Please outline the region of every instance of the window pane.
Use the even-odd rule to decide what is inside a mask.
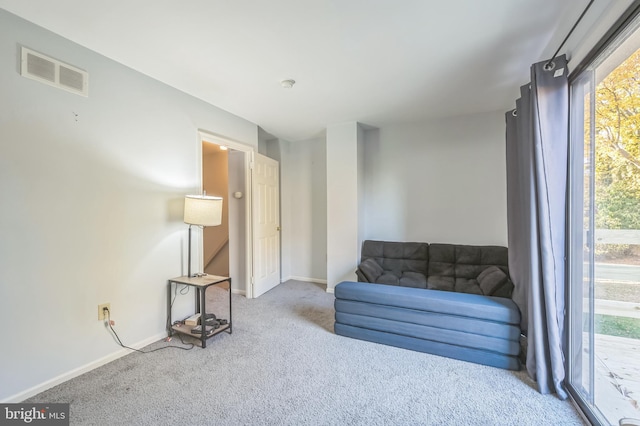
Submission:
[[[618,424],[621,418],[640,418],[640,30],[628,31],[572,83],[572,134],[570,216],[570,265],[568,381],[575,398],[601,423]]]
[[[570,335],[568,377],[581,399],[592,405],[594,400],[593,378],[593,352],[594,346],[592,294],[593,290],[593,250],[592,213],[593,209],[591,204],[593,191],[593,156],[591,140],[593,132],[591,124],[593,89],[593,72],[584,72],[582,78],[572,84],[572,133],[574,142],[572,152],[572,178],[571,182],[570,223],[571,232],[570,239],[571,248],[570,273],[572,283],[569,300],[570,322]]]

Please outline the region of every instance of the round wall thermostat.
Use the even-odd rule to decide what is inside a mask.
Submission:
[[[243,193],[238,191],[239,192],[234,192],[233,196],[237,199],[241,199],[243,197]]]

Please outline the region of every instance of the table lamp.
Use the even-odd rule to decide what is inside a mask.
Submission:
[[[192,277],[191,272],[191,227],[194,225],[203,227],[210,226],[217,226],[221,224],[222,220],[222,205],[223,199],[220,197],[205,195],[186,195],[184,209],[184,223],[189,224],[188,245],[188,277]],[[195,274],[192,276],[201,276],[206,274]]]

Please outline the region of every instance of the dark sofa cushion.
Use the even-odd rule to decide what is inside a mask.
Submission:
[[[476,279],[460,278],[455,278],[455,291],[458,292],[465,293],[482,295],[483,293]]]
[[[496,266],[490,266],[484,270],[478,275],[477,280],[479,286],[482,291],[482,294],[490,296],[495,296],[510,297],[513,289],[513,285],[509,278],[501,269]]]
[[[460,278],[474,279],[488,266],[497,266],[505,272],[507,271],[508,263],[508,252],[506,247],[496,246],[483,246],[461,245],[435,243],[429,245],[429,264],[428,275],[445,276]]]
[[[376,279],[375,283],[407,287],[420,288],[427,289],[427,279],[423,274],[415,272],[404,272],[400,277],[391,271],[385,271]]]
[[[477,278],[488,267],[494,266],[504,273],[508,280],[508,252],[506,247],[496,246],[457,245],[451,244],[433,243],[429,245],[428,288],[474,294],[485,294],[479,284]],[[507,286],[500,289],[496,288],[492,295],[504,297],[510,297],[510,291]]]
[[[383,274],[384,270],[374,259],[370,258],[363,261],[359,266],[361,272],[368,282],[375,282]]]
[[[390,242],[384,241],[366,240],[363,244],[361,256],[361,261],[372,258],[386,271],[390,271],[399,278],[406,272],[415,272],[420,273],[426,276],[427,272],[428,254],[428,244],[424,243],[410,242]]]
[[[400,277],[394,273],[389,271],[385,271],[382,275],[378,277],[375,283],[391,285],[395,286],[400,285]]]
[[[454,291],[455,284],[455,280],[453,277],[441,276],[429,276],[427,279],[427,287],[428,289],[448,291]]]
[[[508,254],[507,247],[445,244],[439,243],[394,242],[367,240],[363,242],[361,263],[356,272],[360,281],[400,286],[504,297],[510,297],[514,287],[508,275]],[[483,286],[477,278],[491,266],[493,274],[483,278]],[[507,279],[502,280],[501,276]]]
[[[406,287],[422,288],[425,289],[427,288],[427,278],[424,274],[417,272],[405,272],[400,279],[400,285]]]
[[[430,244],[429,249],[429,255],[428,276],[443,277],[448,277],[455,278],[455,246],[451,244]]]

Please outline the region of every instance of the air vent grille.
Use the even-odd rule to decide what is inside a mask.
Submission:
[[[53,83],[55,82],[55,63],[30,53],[27,53],[27,72],[30,74],[46,80]]]
[[[22,54],[21,75],[83,96],[88,96],[88,73],[85,71],[62,62],[24,47],[22,47]]]
[[[78,91],[82,91],[84,84],[84,75],[80,72],[74,70],[61,65],[59,67],[59,80],[60,84]]]

